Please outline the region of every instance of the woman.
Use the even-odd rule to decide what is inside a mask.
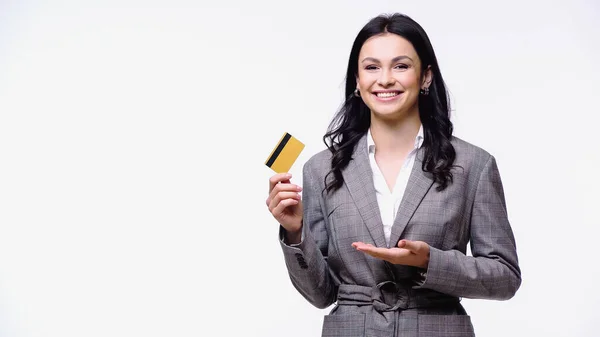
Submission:
[[[461,297],[506,300],[513,296],[521,284],[515,241],[508,219],[501,180],[494,157],[485,151],[453,136],[447,92],[431,43],[422,27],[406,15],[395,14],[373,18],[359,33],[351,50],[346,79],[346,101],[332,122],[324,138],[328,148],[310,158],[303,168],[303,188],[291,183],[289,174],[278,174],[271,178],[267,206],[280,225],[280,239],[291,282],[310,303],[319,308],[337,304],[324,320],[322,336],[474,336],[471,320],[460,303]],[[472,257],[465,253],[470,241]]]

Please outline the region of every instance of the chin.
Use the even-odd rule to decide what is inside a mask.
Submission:
[[[376,115],[383,117],[388,117],[399,116],[403,114],[404,109],[401,107],[395,107],[393,108],[389,107],[388,107],[380,109],[376,108],[372,109],[373,113]]]
[[[407,118],[412,110],[408,109],[404,106],[400,106],[393,109],[389,107],[385,109],[371,109],[372,113],[378,118],[385,120],[399,120]],[[418,115],[418,109],[417,112]]]

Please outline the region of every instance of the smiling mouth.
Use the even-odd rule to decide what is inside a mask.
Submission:
[[[376,97],[384,99],[387,99],[392,98],[398,96],[403,93],[400,91],[392,91],[388,92],[377,92],[373,93]]]

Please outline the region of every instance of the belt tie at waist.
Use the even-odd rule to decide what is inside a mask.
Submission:
[[[424,308],[438,306],[451,305],[459,303],[459,299],[455,297],[440,295],[417,295],[409,285],[390,281],[384,281],[373,287],[347,284],[341,284],[339,287],[337,300],[339,305],[372,305],[375,310],[379,312],[397,311],[402,310],[418,308]]]

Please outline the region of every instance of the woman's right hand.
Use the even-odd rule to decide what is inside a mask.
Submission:
[[[269,210],[273,216],[284,228],[287,232],[288,237],[299,237],[301,232],[303,215],[302,202],[299,193],[303,188],[290,182],[291,174],[287,173],[281,173],[273,176],[269,179],[269,195],[266,201]],[[290,240],[294,242],[299,240]]]

